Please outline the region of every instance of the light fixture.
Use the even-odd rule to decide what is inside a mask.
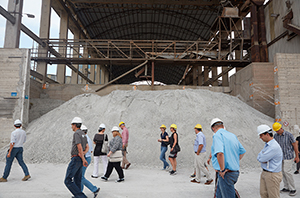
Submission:
[[[21,16],[25,15],[29,18],[35,18],[35,15],[27,13],[23,13],[20,15],[23,15]],[[8,13],[15,14],[21,14],[19,12],[10,12]]]

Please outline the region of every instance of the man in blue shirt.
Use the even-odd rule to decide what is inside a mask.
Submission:
[[[261,174],[260,183],[260,192],[261,198],[280,198],[280,183],[282,180],[282,174],[281,170],[282,166],[282,150],[280,146],[273,138],[272,130],[268,125],[264,125],[264,124],[257,127],[257,132],[259,136],[265,143],[264,147],[258,155],[257,159],[261,164],[263,170]]]
[[[207,179],[207,180],[205,183],[205,185],[207,185],[211,184],[213,180],[210,176],[209,172],[208,171],[205,167],[204,162],[205,164],[206,148],[206,139],[203,133],[202,132],[202,126],[199,124],[197,124],[194,129],[195,129],[196,137],[195,141],[194,146],[195,157],[194,164],[196,171],[196,177],[190,182],[196,183],[200,183],[201,175],[201,171],[206,175]]]
[[[219,198],[230,198],[235,197],[235,190],[234,185],[237,181],[239,176],[239,168],[240,170],[239,160],[241,160],[244,155],[246,151],[237,138],[233,133],[231,133],[224,129],[223,121],[218,118],[214,118],[211,122],[211,128],[214,133],[213,139],[213,143],[211,148],[212,162],[214,168],[217,172],[218,176],[217,188],[216,197]]]
[[[281,191],[282,192],[288,192],[290,196],[294,196],[297,194],[294,181],[292,172],[293,168],[293,162],[298,163],[299,161],[298,149],[297,144],[293,135],[287,131],[283,129],[281,124],[277,122],[276,121],[273,125],[273,130],[277,133],[274,135],[274,139],[278,142],[282,149],[283,155],[282,167],[282,171],[284,187]],[[295,157],[294,155],[295,152]]]

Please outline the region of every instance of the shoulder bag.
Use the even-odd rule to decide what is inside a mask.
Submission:
[[[121,162],[123,159],[123,155],[121,150],[117,150],[116,152],[111,154],[109,158],[109,162]]]
[[[106,133],[103,140],[103,142],[101,150],[102,153],[107,153],[108,147],[108,141],[105,141],[106,138],[104,138],[108,135]]]

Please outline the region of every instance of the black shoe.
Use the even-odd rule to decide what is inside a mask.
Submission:
[[[289,192],[289,196],[295,196],[297,194],[296,190],[292,190]]]
[[[290,190],[283,188],[283,189],[279,191],[281,192],[290,192]]]
[[[119,179],[115,181],[118,183],[125,181],[124,180],[124,178],[119,178]]]
[[[94,193],[94,198],[96,198],[100,190],[100,188],[98,188]]]
[[[91,175],[92,178],[98,178],[98,176]]]
[[[108,178],[104,176],[103,176],[100,178],[106,181],[108,180]]]
[[[176,175],[176,171],[172,170],[170,173],[170,175]]]
[[[295,174],[299,174],[299,171],[297,170],[293,173]]]

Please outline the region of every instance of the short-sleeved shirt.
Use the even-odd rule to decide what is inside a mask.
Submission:
[[[161,139],[164,139],[162,140],[166,139],[167,135],[168,137],[168,133],[166,132],[160,134]],[[167,146],[166,142],[162,141],[161,144],[161,146],[166,147],[167,147]]]
[[[12,132],[11,135],[11,142],[9,143],[14,143],[14,147],[16,148],[21,147],[23,147],[23,143],[25,143],[26,139],[26,133],[23,129],[19,128],[18,128]]]
[[[213,143],[211,148],[212,158],[212,163],[215,170],[220,170],[220,168],[219,164],[217,160],[217,155],[218,153],[222,153],[224,154],[225,162],[225,169],[227,169],[233,171],[238,171],[240,168],[239,160],[240,155],[244,154],[246,151],[237,138],[234,134],[229,132],[222,128],[223,129],[220,129],[214,134],[213,139]]]
[[[273,139],[266,143],[264,147],[258,155],[257,158],[258,161],[261,162],[261,167],[265,170],[269,171],[270,172],[281,172],[282,168],[282,156],[283,156],[281,147],[280,146],[275,139]]]
[[[276,133],[274,136],[274,139],[278,142],[282,149],[283,155],[283,160],[289,160],[294,158],[294,148],[292,144],[293,143],[295,142],[295,138],[294,137],[290,132],[286,131],[285,131],[280,135]]]
[[[86,134],[88,145],[89,146],[89,150],[85,155],[85,157],[91,157],[91,153],[93,152],[93,142],[92,141],[87,134]]]
[[[87,140],[87,138],[85,134],[82,130],[78,129],[73,135],[72,146],[71,152],[71,156],[76,155],[78,155],[79,154],[77,146],[77,144],[81,144],[82,146],[83,152],[86,148]]]
[[[202,153],[206,152],[206,139],[203,133],[202,132],[198,132],[200,133],[197,133],[196,138],[194,144],[194,152],[197,152],[199,147],[199,145],[201,145],[202,143],[203,146],[201,151],[199,152]]]
[[[103,153],[101,152],[104,141],[108,141],[108,137],[107,134],[102,134],[96,133],[98,134],[95,134],[93,141],[94,141],[96,145],[95,148],[94,152],[94,156],[107,155],[107,153]]]
[[[296,139],[297,142],[298,140],[298,151],[300,152],[300,137],[299,135]],[[300,154],[300,153],[299,153],[299,154]]]

